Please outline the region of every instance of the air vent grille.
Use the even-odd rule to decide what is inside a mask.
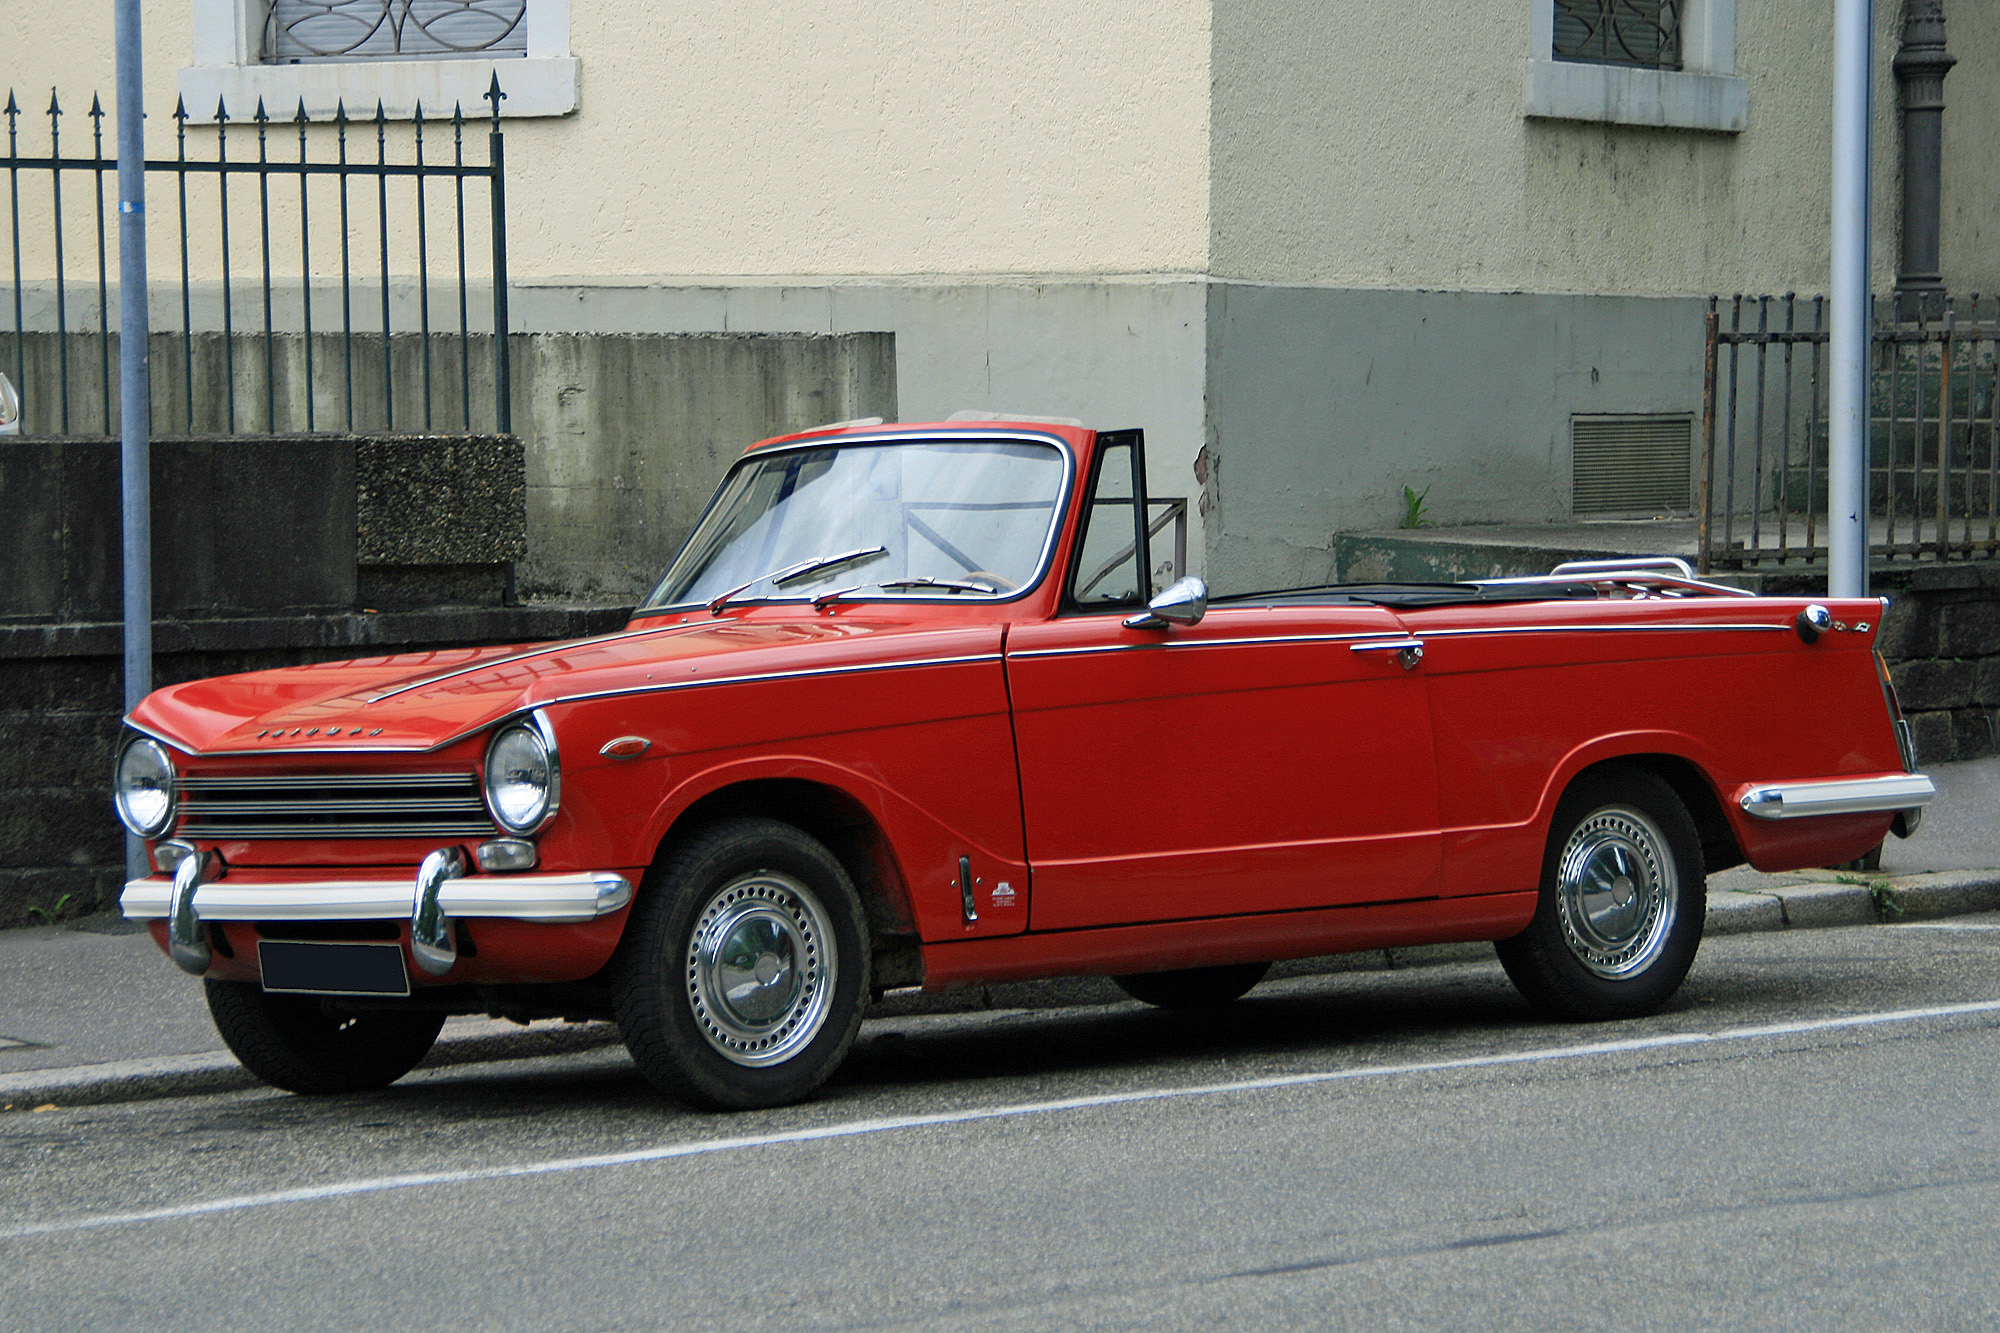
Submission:
[[[1650,515],[1688,512],[1692,507],[1692,418],[1687,415],[1640,415],[1584,416],[1572,416],[1573,510],[1578,515]]]
[[[183,777],[179,782],[179,836],[204,838],[368,838],[490,836],[496,828],[486,810],[477,777],[469,773],[418,774],[267,775],[236,777]]]

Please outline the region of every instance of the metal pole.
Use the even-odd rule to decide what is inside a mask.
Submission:
[[[120,317],[121,505],[123,553],[124,705],[128,714],[150,692],[152,677],[152,617],[149,448],[150,406],[148,283],[145,241],[145,173],[140,0],[115,0],[120,276]],[[127,877],[147,874],[142,842],[127,836]]]
[[[1829,595],[1862,597],[1868,590],[1867,482],[1869,369],[1871,318],[1869,245],[1873,0],[1835,0],[1832,163],[1831,316],[1829,355],[1830,464],[1829,469]]]

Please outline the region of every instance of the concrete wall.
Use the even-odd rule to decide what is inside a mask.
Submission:
[[[1248,0],[1215,8],[1212,271],[1219,277],[1372,286],[1686,295],[1824,287],[1827,263],[1831,33],[1826,6],[1818,0],[1762,0],[1737,6],[1737,72],[1749,80],[1748,129],[1730,134],[1528,119],[1522,113],[1522,71],[1529,52],[1530,3],[1461,7],[1445,22],[1396,7],[1359,7],[1331,0]],[[1888,67],[1900,21],[1887,6],[1879,18],[1877,111],[1877,235],[1895,237],[1893,86]],[[2000,180],[1992,153],[1961,168]],[[1878,273],[1893,273],[1893,241],[1878,250]]]
[[[895,339],[889,334],[549,334],[515,337],[515,426],[528,446],[528,548],[518,568],[522,593],[632,602],[649,590],[685,537],[730,461],[755,440],[836,420],[897,415]]]
[[[528,326],[558,331],[615,328],[649,336],[667,332],[714,334],[746,329],[850,338],[862,330],[885,330],[892,344],[866,343],[893,356],[887,399],[858,392],[841,410],[787,426],[876,414],[908,421],[939,420],[961,409],[1072,416],[1106,428],[1138,426],[1147,430],[1151,488],[1160,496],[1191,495],[1193,462],[1204,440],[1205,284],[1190,280],[1132,278],[1091,281],[817,282],[809,279],[680,283],[525,283],[515,293],[514,310]],[[748,419],[709,432],[715,451],[678,482],[705,498],[728,456],[758,436]],[[586,445],[579,435],[579,447],[589,449],[595,484],[608,487],[628,472],[614,466],[616,443]],[[540,532],[550,511],[532,496],[538,479],[531,471],[531,530]],[[533,548],[523,567],[524,588],[542,566]],[[870,383],[880,384],[884,368],[870,361]],[[601,587],[619,587],[608,564]],[[517,394],[517,424],[525,401]]]
[[[1211,581],[1219,591],[1327,581],[1333,574],[1333,536],[1338,530],[1394,528],[1402,514],[1401,487],[1429,488],[1429,515],[1439,524],[1564,521],[1570,517],[1569,419],[1572,413],[1701,412],[1704,302],[1693,299],[1378,291],[1217,283],[1208,299],[1209,474],[1207,553]]]

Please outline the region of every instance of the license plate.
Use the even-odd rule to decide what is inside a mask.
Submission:
[[[410,987],[401,946],[393,943],[330,943],[259,941],[259,955],[264,991],[281,993],[408,996]]]

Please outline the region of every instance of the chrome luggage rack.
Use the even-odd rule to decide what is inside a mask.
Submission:
[[[1659,556],[1624,559],[1571,561],[1559,564],[1546,575],[1470,580],[1477,587],[1591,584],[1605,594],[1636,599],[1707,596],[1756,597],[1756,592],[1700,579],[1687,561],[1679,557]]]

